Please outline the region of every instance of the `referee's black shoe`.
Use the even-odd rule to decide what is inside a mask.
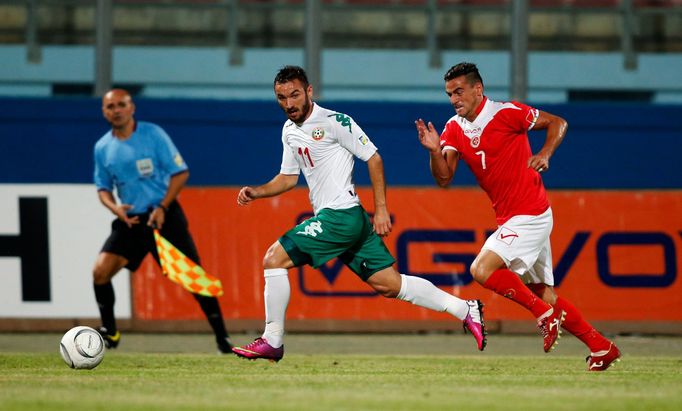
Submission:
[[[230,342],[228,338],[220,339],[216,339],[218,351],[219,354],[233,354],[232,350],[233,346]]]
[[[120,341],[121,337],[121,333],[117,330],[112,336],[105,327],[101,326],[97,330],[102,337],[104,341],[106,348],[113,349],[117,347]]]

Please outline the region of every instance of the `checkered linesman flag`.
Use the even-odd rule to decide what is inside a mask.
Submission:
[[[168,279],[178,284],[190,292],[210,297],[218,297],[223,295],[223,290],[221,282],[218,278],[212,276],[205,272],[203,268],[184,255],[183,253],[161,235],[155,228],[154,235],[163,273]]]

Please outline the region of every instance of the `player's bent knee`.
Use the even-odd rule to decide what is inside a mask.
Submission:
[[[384,297],[389,298],[396,298],[400,291],[399,284],[397,287],[387,282],[373,281],[372,281],[371,277],[369,281],[368,279],[368,284],[379,294]]]
[[[287,269],[293,267],[293,263],[289,257],[287,253],[278,241],[269,247],[263,259],[263,265],[264,269],[268,269],[281,268]]]
[[[471,264],[470,268],[470,272],[475,281],[476,281],[481,284],[485,282],[485,281],[489,275],[485,273],[481,265],[476,261],[475,261]]]
[[[276,257],[275,255],[267,254],[266,254],[263,259],[263,265],[264,269],[266,269],[281,268],[282,266],[281,259]]]
[[[366,281],[375,291],[384,297],[389,298],[395,298],[399,295],[401,287],[401,276],[392,266],[372,274]]]
[[[263,267],[267,269],[270,268],[276,268],[277,258],[276,246],[279,244],[277,242],[269,247],[264,256],[263,259],[262,264],[263,262]]]
[[[372,285],[372,287],[377,293],[386,298],[395,298],[398,296],[399,290],[396,290],[388,286],[384,285]]]

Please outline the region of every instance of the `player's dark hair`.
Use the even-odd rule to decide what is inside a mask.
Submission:
[[[444,76],[444,81],[449,81],[458,77],[462,76],[466,76],[467,81],[470,85],[474,85],[475,83],[480,82],[483,86],[483,81],[478,70],[477,66],[473,63],[465,62],[460,63],[451,67]]]
[[[287,65],[280,69],[275,77],[274,82],[275,86],[278,83],[284,83],[289,82],[295,80],[299,80],[303,85],[305,90],[309,84],[307,76],[305,70],[301,67],[297,66]]]

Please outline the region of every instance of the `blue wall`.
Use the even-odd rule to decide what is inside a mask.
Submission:
[[[566,139],[553,158],[550,171],[544,175],[548,188],[682,188],[682,106],[660,105],[539,105],[538,107],[568,119],[569,129]],[[281,156],[280,132],[284,117],[275,102],[243,101],[137,99],[137,119],[158,123],[168,131],[190,166],[190,185],[241,185],[264,183],[278,172]],[[95,142],[108,128],[101,115],[99,99],[68,99],[0,98],[0,183],[92,183],[92,150]],[[428,156],[417,141],[413,121],[419,117],[433,121],[439,130],[453,113],[449,104],[418,103],[322,102],[324,106],[351,115],[362,127],[379,148],[384,160],[388,185],[434,185],[428,169]],[[455,180],[457,185],[474,185],[475,181],[467,169],[461,168]],[[359,162],[356,173],[357,183],[369,185],[365,166]],[[541,146],[545,134],[534,131],[530,137],[535,147]]]
[[[188,47],[114,46],[112,76],[113,83],[141,86],[141,96],[155,98],[207,98],[272,101],[272,81],[278,69],[285,64],[305,65],[304,50],[299,48],[245,48],[243,65],[229,65],[227,47]],[[430,67],[428,50],[364,49],[323,49],[321,56],[322,96],[330,101],[386,101],[439,103],[443,101],[443,76],[449,67],[461,61],[476,62],[484,79],[487,95],[495,100],[509,100],[511,61],[511,53],[505,51],[442,50],[442,67]],[[570,91],[591,91],[600,93],[598,98],[605,99],[611,91],[651,93],[653,103],[682,104],[682,53],[637,53],[637,69],[625,69],[623,52],[565,52],[531,51],[528,56],[528,101],[549,103],[567,103]],[[25,45],[0,45],[0,96],[48,97],[56,95],[51,88],[56,84],[93,85],[95,72],[95,46],[77,45],[41,46],[42,58],[39,63],[28,62]]]

